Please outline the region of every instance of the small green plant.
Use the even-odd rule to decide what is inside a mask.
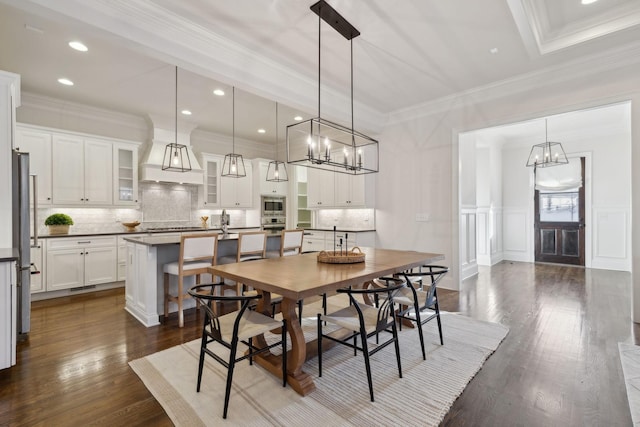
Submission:
[[[46,218],[45,223],[45,225],[73,225],[74,223],[71,217],[68,215],[61,213],[54,213]]]

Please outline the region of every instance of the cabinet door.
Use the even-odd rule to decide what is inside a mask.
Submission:
[[[242,208],[251,208],[253,200],[252,183],[253,177],[251,164],[247,163],[245,164],[246,170],[246,177],[236,179],[237,182],[236,187],[236,206]]]
[[[137,147],[120,145],[114,145],[113,158],[113,162],[114,166],[113,171],[113,187],[114,191],[113,196],[114,205],[136,205],[138,202],[138,156]]]
[[[47,132],[43,132],[27,129],[17,129],[16,140],[20,152],[29,152],[30,170],[30,174],[37,176],[38,205],[43,206],[50,205],[52,201],[52,182],[51,133]],[[31,187],[31,194],[33,194],[33,187]]]
[[[85,285],[94,285],[113,282],[117,281],[117,252],[116,247],[100,247],[94,248],[85,248]]]
[[[79,287],[84,285],[84,248],[75,248],[71,249],[51,250],[47,252],[47,273],[46,277],[47,281],[46,289],[49,291]]]
[[[307,172],[307,206],[310,208],[317,208],[330,207],[334,206],[334,177],[335,173],[331,171],[309,168]]]
[[[271,195],[286,196],[288,187],[286,181],[280,182],[268,181],[266,180],[269,164],[269,162],[259,162],[259,186],[261,195]]]
[[[335,177],[335,205],[341,207],[363,207],[365,204],[365,184],[364,175],[353,175],[337,173]]]
[[[202,198],[204,207],[213,208],[221,206],[220,193],[220,160],[218,159],[203,157],[204,177],[205,182],[204,182]]]
[[[77,205],[83,205],[85,200],[84,191],[84,142],[82,138],[74,136],[61,134],[53,134],[52,143],[52,195],[54,204]],[[101,179],[105,179],[104,175]]]
[[[236,207],[236,195],[237,181],[247,178],[240,178],[220,177],[220,190],[221,206],[225,208],[232,208]]]
[[[86,139],[84,143],[84,188],[84,199],[87,204],[96,205],[109,205],[113,203],[112,196],[112,185],[113,181],[112,176],[113,170],[112,155],[113,151],[112,144],[107,142]]]

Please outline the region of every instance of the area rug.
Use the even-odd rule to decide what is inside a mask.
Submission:
[[[354,358],[352,350],[342,346],[335,347],[325,352],[323,359],[323,377],[317,377],[317,358],[306,362],[303,370],[313,376],[317,389],[304,398],[288,387],[284,389],[278,379],[257,365],[250,366],[247,361],[239,363],[235,370],[227,420],[222,419],[226,369],[207,356],[200,394],[195,392],[199,349],[199,339],[129,362],[131,366],[177,426],[220,425],[237,426],[329,426],[408,425],[437,426],[447,413],[453,403],[509,332],[504,325],[475,320],[465,316],[449,313],[442,313],[444,345],[440,347],[436,321],[424,325],[427,360],[423,362],[417,331],[406,327],[400,333],[400,342],[403,377],[399,379],[393,346],[389,346],[371,357],[375,402],[370,402],[363,358],[361,354]],[[315,334],[315,321],[312,317],[303,320],[304,335],[309,336]]]
[[[619,343],[619,352],[627,393],[632,420],[634,426],[640,426],[640,346],[626,343]]]

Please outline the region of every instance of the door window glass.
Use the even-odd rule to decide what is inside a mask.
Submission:
[[[540,192],[539,195],[540,222],[579,222],[579,192],[546,193]]]

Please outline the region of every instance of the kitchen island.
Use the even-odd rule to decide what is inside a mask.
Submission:
[[[149,327],[159,325],[159,315],[164,311],[163,264],[179,260],[180,236],[175,235],[169,236],[153,235],[151,236],[138,236],[126,237],[128,258],[125,286],[125,309],[145,326]],[[235,256],[237,249],[238,234],[228,234],[224,237],[221,233],[218,240],[217,258],[228,256]],[[280,243],[280,234],[267,234],[267,251],[279,251]],[[186,300],[184,308],[195,306],[194,300]],[[172,281],[171,287],[173,292],[177,292],[177,283]],[[176,306],[172,303],[169,311],[176,311]],[[196,281],[193,277],[185,280],[191,280]],[[185,281],[187,287],[192,285]],[[202,282],[206,283],[207,277]]]

